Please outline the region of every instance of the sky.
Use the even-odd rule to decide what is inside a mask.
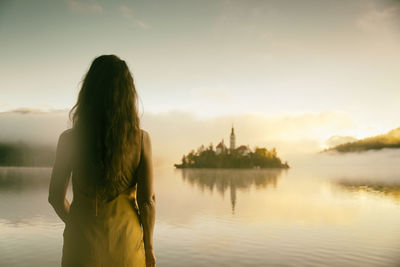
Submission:
[[[171,151],[170,157],[176,157],[202,144],[217,143],[223,138],[228,141],[230,128],[234,123],[239,144],[275,147],[283,154],[320,151],[332,136],[361,138],[382,133],[400,126],[400,89],[400,1],[377,0],[327,1],[322,0],[284,1],[125,1],[76,0],[56,1],[14,1],[0,0],[0,129],[2,140],[20,139],[54,143],[61,131],[69,126],[66,112],[74,105],[82,78],[94,58],[102,54],[116,54],[127,62],[133,74],[140,101],[142,125],[153,137],[159,155]]]

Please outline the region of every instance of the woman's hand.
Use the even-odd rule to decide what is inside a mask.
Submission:
[[[145,251],[146,267],[155,267],[156,265],[156,261],[155,257],[154,252],[153,250],[147,250]]]

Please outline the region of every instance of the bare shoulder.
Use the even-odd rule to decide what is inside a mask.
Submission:
[[[73,129],[71,128],[69,129],[68,129],[62,132],[59,137],[59,143],[68,143],[70,142],[73,135]]]
[[[145,144],[147,142],[150,141],[150,134],[145,130],[141,129],[142,134],[143,136],[143,140]]]
[[[142,129],[141,129],[143,136],[143,147],[146,154],[147,151],[147,153],[151,151],[151,141],[150,134],[146,131]]]
[[[72,153],[73,135],[73,129],[67,129],[60,134],[58,141],[57,147],[57,151],[62,154],[68,155]]]
[[[74,129],[72,128],[70,128],[65,130],[59,135],[62,136],[66,138],[71,137],[74,131]]]

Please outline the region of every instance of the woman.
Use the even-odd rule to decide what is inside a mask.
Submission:
[[[137,96],[132,76],[125,62],[114,55],[103,55],[93,61],[84,79],[76,104],[71,111],[73,127],[60,135],[49,190],[49,201],[58,215],[65,222],[62,266],[155,266],[155,258],[153,250],[153,231],[155,219],[155,201],[151,144],[148,133],[140,129],[137,111]],[[72,172],[73,200],[70,204],[66,198],[66,192]]]

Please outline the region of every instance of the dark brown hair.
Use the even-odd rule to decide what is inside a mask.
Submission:
[[[133,166],[132,161],[138,149],[134,149],[139,142],[140,130],[137,106],[137,94],[132,76],[126,63],[115,55],[103,55],[94,59],[87,73],[84,78],[77,102],[70,112],[70,116],[73,124],[73,128],[77,130],[80,143],[79,147],[87,163],[97,166],[101,171],[97,183],[102,188],[109,193],[113,193],[117,191],[121,182],[128,181],[132,174]]]

